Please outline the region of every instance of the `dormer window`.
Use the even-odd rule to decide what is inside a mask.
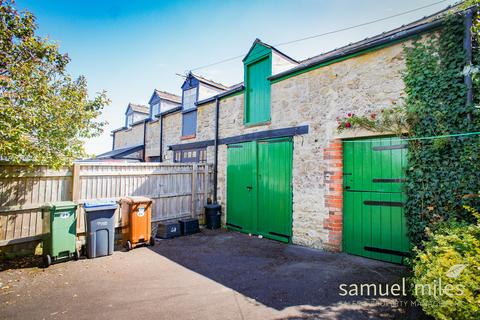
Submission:
[[[158,100],[158,102],[152,105],[151,108],[151,117],[153,118],[160,113],[160,103]]]
[[[134,120],[134,116],[133,113],[131,113],[127,115],[126,120],[126,126],[129,127],[133,124]]]
[[[193,109],[195,108],[195,104],[197,97],[197,87],[195,87],[184,91],[183,96],[183,109],[184,111],[188,110]]]

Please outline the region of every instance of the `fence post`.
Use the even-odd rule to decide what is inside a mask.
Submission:
[[[78,200],[79,200],[81,195],[80,176],[80,172],[81,166],[78,162],[73,165],[72,174],[72,201],[73,201],[78,204]],[[84,221],[81,209],[79,205],[76,212],[77,216],[77,241],[83,234],[84,236]]]
[[[82,166],[78,163],[73,164],[72,179],[72,201],[78,201],[80,197],[80,191],[81,193],[80,184],[80,166]]]
[[[209,196],[209,167],[208,163],[205,163],[204,172],[204,185],[203,183],[204,191],[203,189],[204,195],[204,203],[202,204],[206,204]]]
[[[195,218],[196,216],[196,204],[197,186],[196,188],[197,182],[196,184],[197,178],[197,165],[195,162],[192,166],[192,185],[191,189],[192,194],[191,197],[192,217]]]

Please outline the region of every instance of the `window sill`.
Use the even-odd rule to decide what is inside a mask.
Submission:
[[[261,126],[269,125],[271,124],[271,120],[266,121],[254,123],[244,123],[244,126],[247,128]]]
[[[196,136],[194,133],[193,135],[183,136],[182,135],[181,140],[187,140],[196,138]]]

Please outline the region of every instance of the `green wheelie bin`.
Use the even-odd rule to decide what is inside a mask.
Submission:
[[[77,260],[80,255],[76,245],[76,239],[77,219],[76,212],[77,206],[74,202],[68,201],[62,201],[60,202],[54,202],[45,204],[42,209],[43,227],[43,231],[44,235],[43,240],[43,258],[44,266],[47,267],[53,263],[65,260],[73,259]]]

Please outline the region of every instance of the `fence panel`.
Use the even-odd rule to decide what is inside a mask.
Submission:
[[[149,163],[99,163],[88,162],[75,164],[72,168],[67,168],[56,171],[41,167],[30,169],[25,167],[5,165],[0,166],[0,246],[39,239],[42,232],[42,226],[41,207],[47,202],[73,200],[80,205],[77,232],[84,233],[84,213],[81,205],[89,201],[100,199],[118,200],[125,196],[145,196],[153,199],[152,214],[153,222],[189,216],[200,216],[203,212],[203,206],[212,193],[213,177],[211,166],[204,164],[171,164]],[[116,227],[122,226],[120,212],[116,212]]]
[[[39,239],[42,232],[42,220],[41,207],[46,203],[54,201],[60,201],[71,200],[72,196],[72,171],[68,168],[56,171],[41,167],[29,168],[21,166],[4,165],[6,166],[0,166],[0,246]]]

